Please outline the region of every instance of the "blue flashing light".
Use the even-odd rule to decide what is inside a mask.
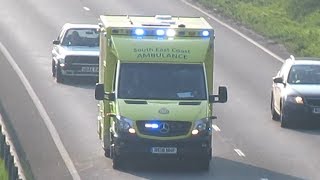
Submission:
[[[146,128],[150,128],[155,129],[159,128],[159,125],[155,123],[146,123],[145,126]]]
[[[168,29],[166,33],[167,36],[171,37],[175,36],[176,32],[176,31],[172,29]]]
[[[209,36],[209,31],[205,30],[206,31],[202,31],[202,36],[206,37]]]
[[[157,29],[159,30],[156,30],[156,34],[157,36],[161,36],[165,35],[165,31],[161,29]]]
[[[144,30],[142,29],[135,29],[135,34],[139,36],[144,35]]]

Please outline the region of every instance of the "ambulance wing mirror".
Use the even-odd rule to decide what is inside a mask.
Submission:
[[[95,99],[98,100],[104,100],[105,91],[104,90],[104,84],[98,84],[97,82],[95,89]]]
[[[95,91],[95,99],[98,100],[105,100],[114,101],[115,99],[115,93],[111,92],[110,93],[106,93],[104,90],[104,84],[96,84]]]
[[[218,95],[210,95],[209,98],[209,103],[223,103],[227,102],[228,97],[227,88],[228,87],[223,86],[219,86]]]

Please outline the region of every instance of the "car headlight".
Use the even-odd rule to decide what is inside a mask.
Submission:
[[[118,131],[124,132],[135,133],[135,129],[133,127],[133,121],[125,117],[118,115],[116,117],[116,126]]]
[[[211,120],[208,119],[210,118],[205,118],[195,121],[194,128],[193,126],[192,134],[195,135],[200,134],[198,133],[203,132],[210,129]]]
[[[58,59],[59,61],[60,66],[63,66],[61,67],[65,66],[65,59],[64,58],[60,58]]]
[[[303,98],[300,96],[288,96],[287,99],[287,101],[297,104],[304,104]]]

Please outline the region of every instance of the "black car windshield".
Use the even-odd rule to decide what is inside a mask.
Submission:
[[[99,45],[99,34],[96,29],[92,28],[85,28],[81,29],[77,28],[78,29],[69,29],[66,33],[63,40],[62,41],[62,45],[67,46],[79,46],[94,47],[98,47]]]
[[[320,65],[293,65],[290,70],[287,83],[288,82],[290,84],[320,84]]]
[[[205,82],[204,69],[202,64],[170,64],[148,63],[121,63],[120,68],[119,83],[118,94],[118,98],[129,99],[155,99],[178,100],[202,100],[206,99],[206,87]]]

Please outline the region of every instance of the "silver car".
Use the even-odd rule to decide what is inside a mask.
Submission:
[[[57,83],[63,83],[66,77],[75,76],[89,76],[98,77],[99,59],[99,32],[97,31],[99,27],[98,25],[84,24],[72,24],[68,23],[63,26],[59,35],[57,39],[53,41],[52,58],[52,74],[55,78]]]
[[[292,56],[286,60],[281,68],[277,74],[273,79],[273,82],[271,96],[271,111],[272,119],[281,121],[281,127],[288,127],[292,125],[303,123],[318,123],[320,119],[320,58],[311,58],[307,57],[299,58],[295,58]]]

